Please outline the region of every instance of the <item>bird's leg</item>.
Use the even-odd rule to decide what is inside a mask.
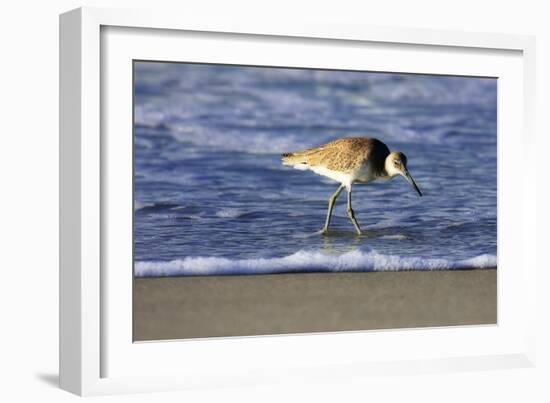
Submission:
[[[347,213],[353,224],[358,235],[361,235],[362,233],[358,223],[355,217],[354,212],[352,208],[351,199],[352,192],[351,187],[348,189],[347,200]]]
[[[329,199],[328,206],[328,210],[326,219],[324,227],[322,231],[323,235],[327,233],[330,222],[334,204],[336,200],[344,188],[344,185],[340,185],[338,188],[332,195]]]

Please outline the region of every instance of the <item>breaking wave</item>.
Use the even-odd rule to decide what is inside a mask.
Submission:
[[[300,251],[291,255],[275,258],[241,259],[237,260],[217,257],[190,257],[169,261],[137,261],[134,268],[136,277],[152,277],[175,276],[264,274],[288,273],[301,272],[361,272],[384,271],[428,270],[440,270],[490,268],[497,267],[497,256],[488,254],[481,255],[468,259],[456,261],[435,258],[405,257],[394,255],[386,255],[375,252],[352,251],[339,255],[330,255],[315,251]]]

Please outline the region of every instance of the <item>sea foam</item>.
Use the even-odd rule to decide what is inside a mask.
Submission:
[[[134,271],[137,277],[179,276],[214,275],[263,274],[306,272],[361,272],[384,271],[423,270],[441,270],[486,268],[497,267],[497,256],[487,254],[481,255],[468,259],[456,261],[444,259],[413,257],[403,257],[395,255],[386,255],[375,252],[352,251],[339,255],[331,255],[315,251],[300,251],[291,255],[277,258],[242,259],[236,260],[217,257],[191,257],[169,261],[139,261],[135,263]]]

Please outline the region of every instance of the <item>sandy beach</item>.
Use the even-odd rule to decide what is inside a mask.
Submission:
[[[377,272],[361,273],[326,273],[226,276],[136,278],[134,282],[133,305],[134,340],[141,341],[213,337],[358,330],[457,325],[492,324],[497,322],[497,269],[478,270]]]

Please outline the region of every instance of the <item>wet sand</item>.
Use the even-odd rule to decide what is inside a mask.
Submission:
[[[493,269],[473,270],[348,273],[314,273],[232,276],[136,278],[134,282],[133,303],[134,341],[142,341],[227,336],[234,336],[377,329],[459,325],[494,324],[497,320],[497,270]]]

